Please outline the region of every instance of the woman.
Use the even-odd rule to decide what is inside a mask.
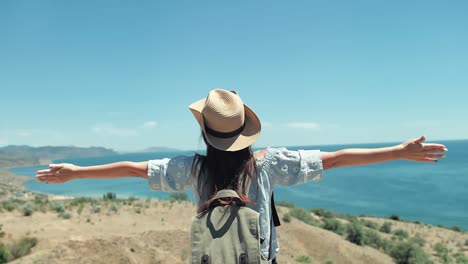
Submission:
[[[363,165],[400,159],[424,162],[435,162],[444,155],[440,153],[447,150],[443,144],[423,144],[425,136],[391,147],[368,149],[346,149],[333,152],[321,152],[317,150],[307,150],[291,151],[284,148],[270,148],[253,153],[251,147],[260,134],[261,124],[255,113],[243,103],[237,93],[220,89],[216,89],[209,92],[208,96],[194,103],[189,107],[201,128],[203,138],[207,146],[207,155],[181,156],[170,159],[151,160],[146,162],[120,162],[97,166],[81,167],[70,164],[51,164],[50,169],[37,171],[38,180],[49,183],[59,183],[78,178],[112,178],[129,176],[146,177],[152,190],[179,191],[193,188],[200,211],[204,211],[217,191],[226,188],[235,190],[247,205],[260,213],[261,255],[274,263],[276,254],[279,249],[275,229],[272,223],[271,200],[273,187],[277,184],[286,185],[293,185],[321,179],[323,170],[346,166]]]

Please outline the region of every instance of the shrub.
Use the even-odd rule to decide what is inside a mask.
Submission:
[[[320,224],[317,220],[313,219],[309,212],[303,209],[304,208],[294,207],[296,208],[292,208],[289,210],[289,214],[293,217],[306,223],[310,225],[317,226],[321,225]]]
[[[105,194],[103,194],[103,200],[116,200],[116,194],[112,192],[108,192]]]
[[[422,247],[425,245],[426,241],[421,237],[419,233],[414,237],[412,237],[409,241],[414,243]]]
[[[397,264],[423,264],[430,263],[428,256],[424,252],[418,245],[408,242],[402,242],[393,247],[390,252],[390,256],[394,259]]]
[[[438,256],[443,262],[444,263],[450,263],[450,259],[449,254],[448,256],[449,251],[446,245],[442,243],[438,242],[440,243],[436,243],[433,248],[436,252],[436,256]]]
[[[33,207],[32,203],[28,202],[22,206],[22,210],[23,216],[31,216],[33,213]]]
[[[37,243],[37,239],[33,237],[24,237],[19,240],[20,241],[16,241],[11,245],[9,247],[9,253],[11,260],[17,259],[30,253],[32,247],[34,247]]]
[[[0,224],[0,238],[2,238],[5,234],[4,230],[3,232],[2,230],[2,226],[4,225]]]
[[[325,218],[324,221],[324,223],[322,227],[323,228],[327,230],[331,231],[337,234],[342,235],[345,233],[345,229],[344,227],[337,219],[333,218]]]
[[[400,221],[400,219],[398,215],[394,214],[393,214],[388,218],[396,221]]]
[[[172,192],[169,197],[170,201],[186,201],[188,200],[188,196],[187,193],[183,192]]]
[[[71,214],[66,212],[61,212],[58,214],[59,218],[65,219],[69,219],[71,218]]]
[[[366,230],[364,233],[365,238],[364,240],[364,244],[374,248],[376,249],[385,248],[386,244],[385,246],[384,240],[381,237],[376,231],[372,230]]]
[[[8,253],[4,245],[5,244],[0,243],[0,264],[2,263],[6,263],[8,260]]]
[[[369,228],[376,229],[377,229],[378,226],[377,223],[367,220],[365,220],[361,219],[360,222],[365,226]]]
[[[391,233],[391,229],[392,223],[388,222],[384,222],[384,224],[380,227],[379,231],[380,231],[384,233]]]
[[[401,229],[398,229],[394,231],[394,235],[400,238],[408,238],[409,236],[407,232]]]
[[[323,263],[326,264],[333,264],[335,263],[331,260],[327,260]]]
[[[457,254],[456,252],[453,256],[455,259],[455,263],[458,264],[468,264],[468,257],[466,257],[463,253],[459,252]]]
[[[350,222],[357,222],[358,220],[358,218],[356,216],[348,214],[340,214],[336,216],[343,219],[344,219]]]
[[[10,212],[14,210],[18,207],[18,204],[12,200],[6,200],[8,201],[3,201],[2,203],[2,207],[8,211]]]
[[[94,201],[93,198],[83,197],[77,197],[79,198],[75,198],[70,202],[70,206],[76,206],[80,205],[81,206],[86,203],[90,203]]]
[[[91,206],[91,212],[94,213],[100,213],[101,209],[101,207],[95,203],[94,202]]]
[[[299,256],[295,258],[295,261],[298,263],[311,264],[312,262],[312,258],[309,256]]]
[[[468,246],[468,239],[466,240],[465,241],[464,245],[467,246]]]
[[[347,235],[346,239],[351,242],[358,245],[364,245],[364,232],[362,227],[359,223],[355,222],[351,223],[350,223],[346,226],[347,228]]]
[[[80,205],[77,210],[77,212],[80,216],[84,208],[83,204],[80,204]]]
[[[109,209],[109,211],[114,212],[118,212],[118,208],[116,204],[114,203],[112,203]]]
[[[289,208],[293,208],[296,207],[294,204],[288,201],[280,201],[275,203],[277,206],[281,206]]]
[[[288,213],[287,213],[283,215],[282,219],[283,221],[288,223],[291,222],[291,215]]]
[[[450,229],[456,232],[463,232],[463,229],[457,226],[452,226]]]
[[[53,201],[50,205],[51,210],[52,210],[58,213],[66,211],[65,210],[64,204],[63,202],[59,202]]]
[[[310,210],[312,211],[312,212],[317,215],[325,218],[331,218],[335,217],[334,213],[321,208],[315,208]]]

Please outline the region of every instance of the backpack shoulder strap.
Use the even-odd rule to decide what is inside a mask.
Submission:
[[[272,192],[271,200],[271,204],[272,218],[274,226],[276,227],[281,225],[280,221],[276,208],[274,200],[274,192]]]

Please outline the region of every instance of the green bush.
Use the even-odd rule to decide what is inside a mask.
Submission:
[[[33,207],[32,203],[28,202],[26,203],[22,206],[22,210],[23,216],[30,216],[32,215],[34,210],[33,211]]]
[[[0,243],[0,264],[7,263],[8,259],[8,253],[4,245],[5,244]]]
[[[2,238],[5,234],[4,230],[3,232],[2,229],[3,225],[1,223],[0,226],[0,238]]]
[[[388,222],[384,222],[384,225],[383,223],[379,230],[380,231],[384,233],[389,233],[387,234],[391,233],[391,229],[392,223]]]
[[[333,232],[337,234],[342,235],[345,233],[345,229],[343,224],[341,224],[341,222],[334,218],[325,218],[324,221],[322,228]]]
[[[369,228],[376,229],[377,229],[378,226],[377,223],[367,220],[361,219],[360,222],[365,226]]]
[[[459,252],[457,254],[456,252],[453,256],[455,259],[455,263],[458,264],[468,264],[468,257],[466,257],[463,253]]]
[[[401,229],[396,229],[398,230],[395,230],[393,234],[398,237],[401,238],[408,238],[409,236],[409,234],[405,231]]]
[[[60,202],[54,201],[50,203],[50,206],[51,210],[52,210],[58,213],[63,212],[65,211],[65,207],[63,202]]]
[[[188,200],[188,196],[187,193],[183,192],[172,192],[171,194],[170,192],[169,199],[171,201],[186,201]]]
[[[385,249],[386,246],[384,241],[381,237],[376,231],[372,230],[365,230],[364,233],[365,238],[364,239],[364,244],[374,248],[377,249],[381,249],[381,248]]]
[[[350,222],[357,222],[359,220],[356,216],[348,214],[338,214],[337,217],[344,219]]]
[[[60,212],[58,215],[59,218],[65,219],[69,219],[71,218],[71,214],[66,212]]]
[[[6,200],[8,201],[3,201],[1,204],[3,208],[10,212],[11,212],[17,208],[18,207],[18,203],[13,200]]]
[[[298,263],[311,264],[312,262],[312,258],[309,256],[299,256],[295,258],[295,261]]]
[[[101,208],[100,205],[96,204],[97,203],[92,203],[91,206],[91,212],[94,213],[99,213],[101,212]]]
[[[399,242],[396,246],[392,248],[390,252],[390,256],[394,259],[397,264],[424,264],[431,263],[428,257],[422,249],[417,245],[413,243],[407,242]]]
[[[442,243],[439,242],[434,245],[433,250],[436,251],[436,256],[440,258],[442,261],[442,263],[448,263],[452,262],[450,260],[449,251],[446,245]]]
[[[76,197],[78,198],[74,198],[70,203],[70,206],[74,207],[75,206],[83,206],[83,204],[90,203],[91,203],[95,200],[93,198],[83,197]]]
[[[358,245],[364,245],[365,239],[364,231],[362,225],[356,222],[351,223],[347,224],[346,229],[347,234],[346,239],[351,242]]]
[[[335,217],[335,214],[333,212],[320,208],[315,208],[310,210],[315,214],[324,218],[331,218]]]
[[[112,203],[109,209],[109,211],[114,212],[118,212],[118,205],[117,207],[116,203]]]
[[[450,229],[456,232],[463,232],[463,229],[457,226],[452,226]]]
[[[287,223],[291,222],[291,215],[288,213],[287,213],[283,215],[282,220]]]
[[[315,226],[319,226],[320,224],[317,220],[313,219],[310,213],[304,209],[302,208],[297,207],[293,208],[290,208],[289,213],[291,216],[308,224],[311,225]]]
[[[465,241],[464,245],[467,246],[468,246],[468,239],[466,240]]]
[[[396,221],[400,221],[400,219],[398,215],[394,214],[393,214],[388,218]]]
[[[327,260],[323,263],[326,264],[333,264],[335,263],[331,260]]]
[[[426,241],[418,234],[415,235],[417,236],[412,237],[409,241],[414,243],[422,247],[425,245]]]
[[[108,192],[105,194],[103,194],[103,200],[116,200],[116,194],[112,192]]]
[[[19,258],[28,254],[31,252],[31,248],[35,246],[37,243],[37,239],[33,237],[25,237],[18,240],[20,241],[15,241],[14,243],[9,246],[9,252],[10,260],[13,260]]]

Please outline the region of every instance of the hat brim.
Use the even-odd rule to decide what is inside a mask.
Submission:
[[[204,98],[190,105],[189,108],[200,126],[203,132],[208,143],[217,149],[225,151],[235,151],[240,150],[252,145],[258,138],[260,134],[261,130],[261,125],[260,121],[258,117],[254,112],[254,111],[244,104],[245,122],[245,126],[242,132],[237,136],[229,138],[221,138],[215,137],[206,133],[204,121],[201,113],[205,104],[206,98]]]

